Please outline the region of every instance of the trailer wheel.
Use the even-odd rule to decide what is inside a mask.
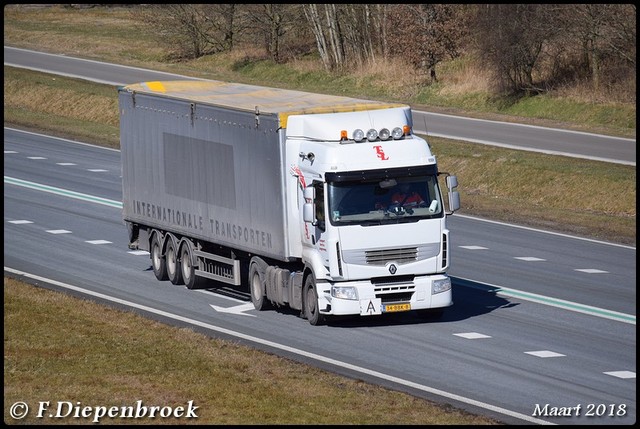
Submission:
[[[172,284],[179,285],[183,283],[182,273],[179,266],[178,259],[177,247],[174,240],[170,239],[167,244],[166,255],[166,269],[168,277]]]
[[[180,268],[185,285],[189,289],[196,289],[200,287],[203,282],[203,279],[195,274],[195,267],[192,262],[192,249],[189,243],[185,243],[182,247],[180,254]]]
[[[265,267],[263,267],[257,262],[252,261],[250,264],[249,273],[249,287],[251,296],[251,300],[256,310],[261,311],[268,309],[268,303],[265,292]]]
[[[159,238],[159,234],[155,233],[153,236],[150,248],[150,252],[153,270],[155,275],[158,280],[163,281],[167,280],[168,278],[165,259],[162,253],[162,246]]]
[[[325,321],[325,317],[320,314],[318,305],[317,290],[314,276],[311,274],[306,278],[303,290],[303,302],[304,314],[310,324],[315,326],[323,324]]]

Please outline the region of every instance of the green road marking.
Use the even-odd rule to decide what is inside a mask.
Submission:
[[[122,202],[111,200],[94,196],[54,187],[27,181],[6,176],[4,176],[4,182],[7,183],[55,194],[81,200],[95,203],[122,209]]]
[[[536,294],[503,287],[486,283],[481,283],[468,279],[456,277],[452,277],[452,281],[457,285],[497,294],[508,297],[517,298],[550,306],[558,307],[564,309],[618,321],[635,325],[636,323],[636,316],[595,307]]]

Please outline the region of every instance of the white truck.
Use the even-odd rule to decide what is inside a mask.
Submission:
[[[451,262],[451,245],[445,218],[460,207],[456,176],[438,171],[436,159],[426,141],[413,133],[410,106],[217,81],[186,80],[138,83],[119,87],[123,198],[123,218],[129,230],[129,247],[149,251],[155,278],[192,289],[225,284],[247,287],[256,310],[286,306],[298,311],[313,325],[322,324],[333,315],[379,315],[386,312],[413,311],[439,316],[452,302],[451,280],[446,274]],[[439,182],[447,183],[448,202],[445,208]],[[396,195],[409,187],[408,196]]]

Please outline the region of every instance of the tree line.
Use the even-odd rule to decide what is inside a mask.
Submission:
[[[134,13],[168,50],[174,59],[192,59],[207,55],[239,49],[258,48],[264,58],[280,64],[307,55],[317,55],[328,72],[345,72],[383,60],[401,60],[426,76],[425,85],[438,80],[438,64],[465,55],[490,74],[493,92],[501,95],[542,93],[568,82],[587,81],[596,92],[603,86],[613,86],[636,80],[636,6],[632,4],[164,4],[135,6]]]

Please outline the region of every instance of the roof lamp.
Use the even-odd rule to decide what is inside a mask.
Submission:
[[[364,134],[363,130],[359,129],[357,129],[353,131],[353,140],[357,142],[361,142],[364,138]]]
[[[398,127],[395,127],[392,132],[392,136],[394,140],[397,140],[403,137],[403,132],[402,128]]]

